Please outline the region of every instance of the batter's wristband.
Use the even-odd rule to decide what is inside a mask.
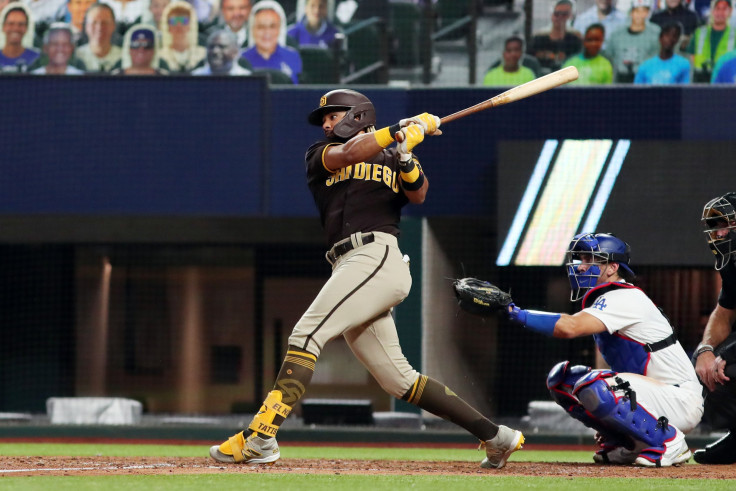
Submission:
[[[425,179],[424,175],[416,166],[414,170],[418,175],[415,180],[410,182],[405,179],[405,174],[402,172],[400,175],[402,183],[404,190],[411,191],[416,191],[420,189],[424,183]]]
[[[383,148],[385,148],[395,141],[394,136],[400,129],[399,123],[398,123],[390,127],[385,127],[373,133],[378,144]]]
[[[420,177],[421,173],[418,167],[412,161],[410,166],[401,169],[400,174],[402,180],[407,183],[412,183],[416,181]]]
[[[400,172],[405,173],[411,173],[414,168],[415,170],[416,166],[414,160],[410,155],[409,160],[405,161],[399,160],[398,164]]]

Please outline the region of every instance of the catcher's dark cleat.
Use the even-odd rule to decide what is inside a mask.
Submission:
[[[507,460],[512,453],[521,449],[525,440],[523,434],[519,431],[500,425],[498,433],[495,437],[480,444],[480,448],[486,449],[486,457],[481,463],[481,468],[495,468],[499,469],[505,466]]]
[[[736,436],[731,432],[720,439],[713,443],[708,445],[703,449],[697,450],[693,455],[694,461],[700,464],[721,465],[733,464],[736,463]]]
[[[634,463],[639,454],[638,452],[629,450],[624,447],[614,447],[612,448],[599,450],[593,457],[594,463],[602,465],[630,465]]]

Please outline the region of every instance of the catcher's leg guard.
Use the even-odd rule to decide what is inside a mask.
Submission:
[[[605,453],[618,446],[631,447],[633,443],[628,437],[603,424],[591,416],[576,397],[572,395],[572,391],[579,380],[591,373],[590,367],[580,365],[570,366],[569,361],[563,361],[554,366],[548,375],[547,386],[554,401],[559,405],[572,417],[581,422],[586,426],[594,429],[602,435],[604,441],[601,460],[605,461]],[[615,376],[615,372],[608,370],[596,370],[603,377]]]
[[[636,402],[636,393],[629,388],[629,383],[616,376],[617,386],[609,386],[603,379],[611,376],[609,371],[593,371],[580,379],[573,388],[573,393],[592,417],[609,427],[637,441],[643,442],[644,447],[639,453],[639,457],[658,464],[665,452],[667,443],[673,441],[677,435],[677,431],[675,427],[669,425],[665,417],[658,418],[652,415],[643,407]],[[623,391],[624,396],[617,396],[615,391]]]
[[[550,371],[547,378],[547,386],[553,400],[562,407],[573,417],[588,425],[581,417],[586,417],[582,408],[577,400],[571,394],[573,388],[579,379],[591,371],[590,367],[579,365],[571,367],[569,361],[563,361],[554,366]]]
[[[285,419],[290,413],[292,408],[282,402],[282,392],[275,389],[268,393],[267,397],[259,411],[254,417],[247,429],[269,437],[274,437],[278,430],[278,426],[272,424],[275,417],[280,416]]]

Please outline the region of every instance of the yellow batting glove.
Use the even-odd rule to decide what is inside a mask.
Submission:
[[[412,124],[400,129],[404,139],[397,146],[399,153],[410,154],[415,146],[422,142],[424,138],[424,129],[422,125],[418,124]]]
[[[432,135],[439,135],[443,133],[438,129],[441,123],[440,118],[425,112],[411,118],[402,119],[399,123],[401,127],[405,127],[411,124],[416,124],[421,125],[424,129],[425,134]]]

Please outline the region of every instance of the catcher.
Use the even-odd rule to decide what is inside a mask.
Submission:
[[[572,239],[567,252],[566,268],[571,287],[571,301],[582,300],[582,310],[573,315],[521,309],[512,302],[510,296],[487,282],[476,295],[489,305],[481,309],[477,301],[470,310],[485,315],[504,309],[511,321],[538,333],[559,338],[570,338],[593,335],[598,348],[611,369],[595,369],[562,361],[553,367],[547,378],[547,385],[553,399],[574,418],[597,431],[596,439],[600,447],[593,458],[596,463],[655,467],[677,465],[689,461],[691,454],[684,435],[698,425],[703,414],[702,390],[690,360],[678,341],[668,320],[644,292],[631,283],[635,277],[630,265],[630,246],[610,233],[578,234]],[[473,295],[462,291],[468,288],[468,281],[456,289],[461,307],[466,308]]]

